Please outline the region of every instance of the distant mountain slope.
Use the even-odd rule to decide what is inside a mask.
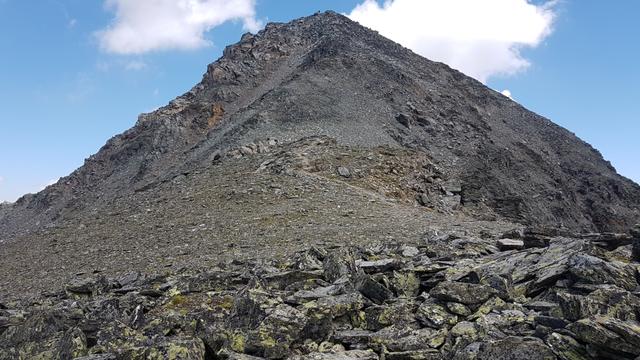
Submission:
[[[498,217],[522,223],[560,226],[574,231],[607,230],[625,230],[639,219],[640,186],[621,176],[597,151],[571,133],[453,69],[426,59],[336,13],[326,12],[284,24],[270,24],[257,35],[245,34],[240,42],[225,49],[223,57],[210,65],[201,82],[190,91],[161,109],[141,116],[133,128],[113,138],[78,170],[38,194],[25,196],[12,206],[0,208],[0,240],[16,240],[28,233],[59,225],[96,209],[108,208],[114,199],[127,197],[143,189],[152,197],[163,197],[160,191],[153,193],[158,184],[183,174],[206,168],[231,149],[269,139],[282,144],[308,137],[321,135],[336,139],[340,145],[362,148],[381,146],[412,149],[427,154],[440,174],[434,179],[454,183],[465,211],[487,219]]]

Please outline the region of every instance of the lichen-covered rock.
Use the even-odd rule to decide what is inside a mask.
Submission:
[[[529,337],[508,337],[501,340],[488,342],[478,354],[477,359],[480,360],[555,360],[556,357],[552,350],[543,343],[540,339]]]
[[[561,291],[557,293],[557,298],[561,307],[564,316],[567,320],[574,321],[584,318],[600,315],[612,317],[621,320],[638,320],[640,316],[640,298],[630,292],[615,286],[611,285],[597,289],[585,296],[569,293],[565,291]]]
[[[635,275],[636,269],[632,266],[617,261],[609,262],[594,256],[583,254],[575,254],[569,260],[569,270],[576,281],[584,282],[590,284],[609,284],[616,285],[627,290],[634,290],[638,285]]]
[[[341,248],[336,250],[335,250],[326,255],[323,262],[324,276],[327,281],[333,282],[344,276],[352,275],[356,270],[355,260],[350,250],[346,248]]]
[[[450,327],[454,325],[458,322],[458,316],[450,313],[441,305],[428,300],[419,305],[416,313],[416,317],[423,325],[438,329],[445,327]]]
[[[564,360],[580,360],[589,359],[590,357],[585,347],[573,338],[565,335],[553,332],[546,338],[545,343],[549,346],[559,359]]]
[[[491,297],[495,295],[496,291],[486,285],[468,283],[445,281],[447,282],[441,282],[430,291],[431,296],[444,301],[449,301],[456,302],[468,305],[483,303]]]
[[[349,351],[326,353],[322,353],[318,352],[305,355],[295,356],[290,359],[295,360],[378,360],[379,358],[377,354],[371,350],[349,350]]]
[[[608,354],[618,354],[622,357],[626,356],[633,357],[640,355],[640,323],[631,320],[625,321],[603,317],[595,317],[580,320],[568,326],[569,330],[576,335],[576,339],[584,343],[588,344],[599,353],[602,357],[608,357]]]

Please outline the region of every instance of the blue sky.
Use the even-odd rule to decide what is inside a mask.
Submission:
[[[418,19],[402,21],[410,7],[402,8],[401,3],[419,7],[429,3],[434,7],[419,10],[447,20],[451,11],[437,5],[438,0],[415,2],[398,0],[397,9],[380,5],[353,10],[365,0],[316,1],[282,0],[231,0],[251,7],[238,14],[237,8],[228,20],[211,15],[189,38],[197,43],[174,37],[155,38],[138,36],[126,47],[116,31],[140,19],[126,11],[146,11],[127,8],[127,0],[88,1],[84,0],[0,0],[0,178],[0,200],[13,201],[22,194],[37,191],[52,181],[68,174],[83,163],[84,159],[98,150],[108,138],[131,127],[140,113],[152,110],[186,91],[199,81],[208,64],[220,56],[224,46],[236,42],[247,29],[253,30],[268,21],[285,21],[329,9],[348,14],[371,27],[380,26],[379,32],[396,31],[389,36],[420,53],[437,56],[462,48],[487,54],[487,48],[477,48],[475,39],[450,39],[446,49],[434,48],[427,35],[434,31]],[[542,1],[533,3],[540,11],[535,15],[522,5],[522,22],[531,28],[510,29],[511,23],[490,20],[504,1],[527,3],[523,0],[473,0],[487,4],[484,23],[503,24],[496,36],[501,41],[479,70],[474,63],[445,58],[498,91],[509,89],[515,101],[567,128],[600,150],[621,174],[640,182],[638,139],[640,132],[640,27],[637,23],[640,5],[637,0],[620,0],[615,2],[566,0],[555,3],[547,14]],[[391,31],[376,23],[376,13],[387,21],[398,20]],[[503,39],[502,34],[522,33],[522,38]],[[548,27],[542,15],[553,13],[553,23]],[[505,55],[504,50],[513,44],[519,51]],[[150,0],[136,0],[138,5]],[[197,0],[205,3],[220,0]],[[427,37],[413,38],[416,33]]]

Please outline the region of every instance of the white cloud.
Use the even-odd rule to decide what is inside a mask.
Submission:
[[[510,90],[506,89],[502,91],[501,90],[501,94],[511,99],[513,99],[512,96],[512,94]]]
[[[74,28],[77,23],[77,19],[73,18],[68,21],[68,28]]]
[[[533,48],[539,45],[552,31],[555,0],[541,5],[535,5],[526,0],[386,0],[382,5],[375,0],[366,0],[347,14],[350,18],[366,26],[432,60],[443,62],[483,82],[494,75],[511,75],[527,68],[530,63],[521,55],[520,50],[527,47]]]
[[[4,177],[0,176],[0,186],[4,181]]]
[[[197,49],[211,44],[204,36],[207,31],[228,21],[235,20],[242,21],[244,28],[254,32],[260,29],[263,24],[255,18],[255,0],[105,0],[106,8],[115,12],[115,19],[111,25],[97,34],[102,49],[108,52],[122,54],[138,54],[158,50],[181,49]]]

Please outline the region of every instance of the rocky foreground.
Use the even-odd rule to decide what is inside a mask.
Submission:
[[[421,246],[387,242],[360,248],[352,247],[310,248],[285,261],[249,260],[221,264],[207,272],[195,274],[148,275],[133,273],[115,279],[96,275],[67,285],[65,289],[33,301],[0,304],[0,359],[250,359],[254,358],[341,359],[632,359],[640,357],[640,289],[638,281],[640,263],[636,262],[640,232],[638,228],[629,234],[604,234],[572,235],[553,230],[516,229],[498,237],[472,238],[456,232],[427,234]]]

